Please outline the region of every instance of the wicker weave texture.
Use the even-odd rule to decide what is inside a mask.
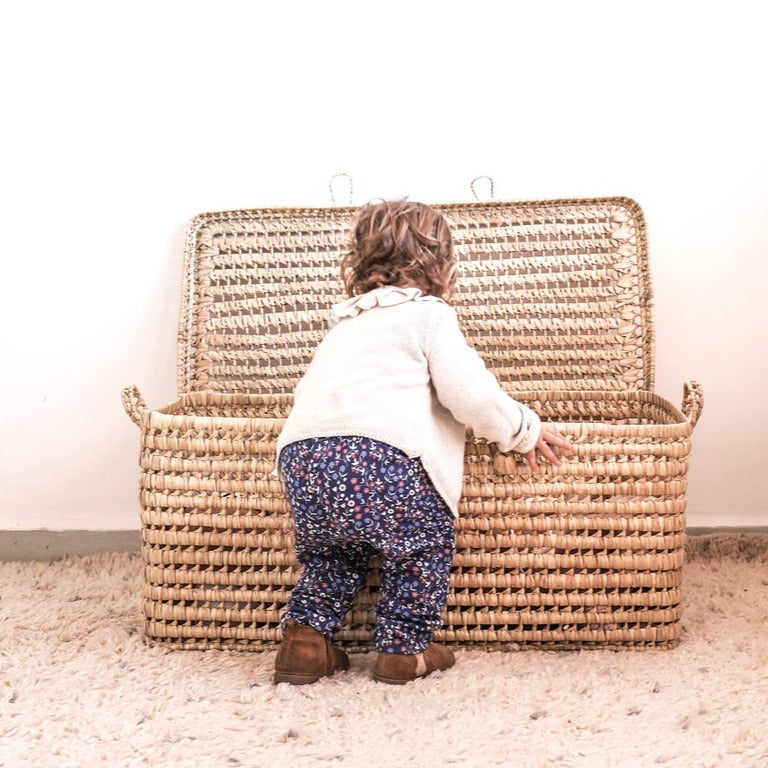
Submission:
[[[645,221],[640,207],[627,197],[583,200],[435,205],[448,218],[461,271],[455,304],[465,334],[493,372],[511,390],[653,390],[653,335]],[[283,208],[206,213],[195,218],[189,227],[185,255],[185,273],[178,342],[178,380],[180,393],[204,390],[238,393],[292,393],[327,327],[329,306],[344,297],[338,265],[349,240],[350,226],[357,208],[306,209]]]
[[[701,389],[694,383],[686,385],[682,410],[650,392],[522,392],[515,395],[557,426],[576,447],[557,470],[543,464],[535,474],[519,455],[498,453],[495,446],[468,434],[463,495],[457,525],[457,548],[444,627],[435,637],[447,643],[501,649],[532,647],[569,648],[670,647],[679,640],[687,475],[691,431],[702,406]],[[279,618],[299,571],[292,549],[292,522],[281,483],[274,475],[275,442],[292,402],[288,394],[189,393],[163,409],[149,410],[134,387],[123,391],[126,410],[141,428],[140,481],[145,572],[144,608],[148,638],[178,648],[271,648],[279,638]],[[368,650],[377,586],[375,562],[367,587],[360,596],[339,639],[349,649]]]

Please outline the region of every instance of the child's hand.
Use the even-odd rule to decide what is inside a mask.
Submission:
[[[554,465],[558,466],[562,463],[559,457],[560,450],[568,451],[572,451],[573,447],[554,427],[544,424],[542,427],[542,431],[535,447],[525,455],[530,466],[533,471],[537,471],[538,467],[536,457],[537,450]]]

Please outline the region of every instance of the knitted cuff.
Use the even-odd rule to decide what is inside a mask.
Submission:
[[[525,406],[520,405],[524,422],[524,426],[521,432],[518,440],[514,447],[514,450],[521,453],[527,453],[533,449],[538,441],[542,430],[541,421],[538,415],[533,411]]]

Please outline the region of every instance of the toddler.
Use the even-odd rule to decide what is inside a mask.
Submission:
[[[454,665],[453,652],[431,640],[446,605],[454,546],[454,525],[462,484],[466,426],[504,451],[521,451],[536,470],[536,451],[557,465],[559,450],[572,447],[552,426],[543,426],[535,413],[506,394],[464,338],[449,302],[457,271],[450,231],[442,215],[423,204],[401,200],[370,204],[360,209],[350,249],[341,262],[342,276],[350,298],[332,308],[337,321],[322,341],[295,392],[294,405],[278,440],[278,466],[294,518],[296,555],[304,570],[290,597],[282,620],[283,638],[275,662],[274,682],[309,683],[348,667],[347,655],[331,643],[357,593],[365,585],[371,553],[380,552],[380,598],[375,607],[374,644],[378,652],[373,678],[384,683],[400,684]]]

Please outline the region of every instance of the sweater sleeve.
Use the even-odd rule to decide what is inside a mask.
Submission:
[[[474,434],[498,445],[500,450],[526,453],[535,447],[541,432],[541,423],[537,414],[505,393],[495,376],[487,368],[483,360],[467,342],[459,326],[455,311],[446,305],[442,305],[426,349],[430,375],[439,402],[450,411],[457,421],[472,428]]]

